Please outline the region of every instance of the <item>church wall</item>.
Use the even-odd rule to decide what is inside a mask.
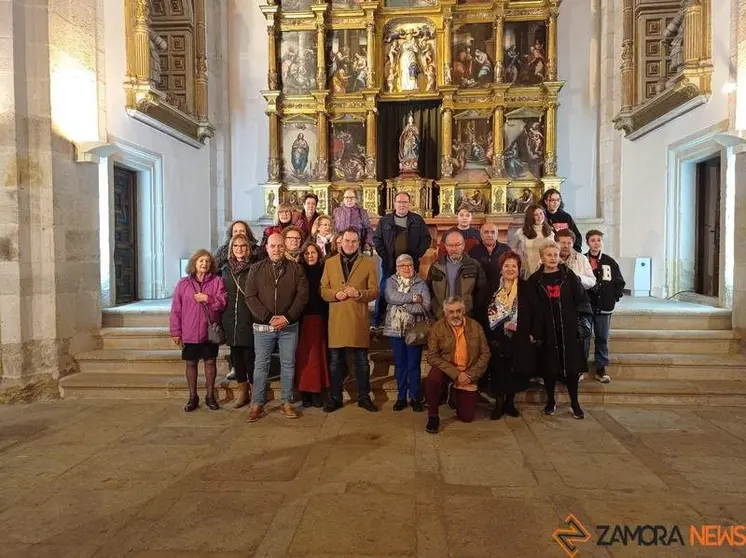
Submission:
[[[122,86],[126,70],[124,19],[124,1],[105,1],[104,6],[104,16],[106,60],[106,125],[109,141],[123,140],[153,153],[161,155],[163,160],[165,278],[165,290],[169,296],[180,276],[180,258],[186,258],[199,248],[212,248],[211,231],[214,214],[215,200],[211,196],[211,168],[212,160],[209,146],[194,148],[164,133],[139,122],[128,116],[125,110],[125,93]],[[221,87],[210,74],[210,87]],[[208,40],[208,50],[212,43]]]
[[[558,156],[558,175],[566,178],[561,188],[566,208],[577,220],[598,218],[598,178],[597,167],[598,159],[599,79],[600,0],[565,0],[561,6],[558,22],[558,78],[566,83],[560,93],[560,107],[557,118]]]
[[[668,174],[668,150],[672,144],[729,118],[729,97],[722,91],[729,78],[731,51],[729,31],[731,20],[731,0],[712,1],[712,59],[714,66],[712,81],[712,96],[709,102],[677,118],[663,126],[634,141],[623,140],[621,154],[621,184],[620,257],[650,256],[653,260],[653,296],[663,296],[665,286],[665,250],[667,186]]]
[[[256,219],[264,214],[262,188],[258,185],[267,180],[267,163],[269,154],[268,139],[269,135],[268,120],[265,114],[266,102],[259,91],[267,89],[268,55],[266,21],[256,3],[237,0],[229,0],[230,44],[230,107],[232,156],[231,161],[232,200],[233,218]]]

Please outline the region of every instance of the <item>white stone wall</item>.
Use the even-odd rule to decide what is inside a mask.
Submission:
[[[268,139],[268,120],[265,114],[266,102],[259,91],[267,89],[268,56],[266,21],[256,1],[228,0],[230,31],[229,45],[231,145],[232,206],[234,219],[257,219],[264,213],[261,183],[267,181]]]

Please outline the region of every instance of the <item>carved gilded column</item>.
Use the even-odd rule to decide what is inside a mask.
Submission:
[[[149,40],[150,18],[149,0],[135,0],[134,5],[134,39],[132,43],[134,46],[133,56],[128,56],[128,74],[136,79],[137,83],[145,83],[150,81],[151,72],[150,69],[150,44]]]
[[[623,25],[622,60],[621,65],[621,112],[627,112],[631,111],[634,105],[634,49],[633,0],[624,0],[622,13]]]
[[[705,37],[702,31],[702,20],[703,16],[702,7],[702,2],[689,0],[685,9],[683,26],[684,30],[683,51],[684,68],[691,69],[696,69],[699,65],[700,59],[704,58],[704,42],[710,37]]]
[[[269,120],[269,149],[268,172],[268,181],[272,183],[279,182],[281,177],[281,163],[280,140],[281,136],[280,129],[280,113],[278,107],[278,99],[280,95],[280,91],[262,91],[262,94],[265,98],[267,102],[267,107],[265,111]]]
[[[504,16],[500,14],[495,17],[493,28],[494,27],[495,48],[494,61],[494,83],[501,83],[503,79],[504,65],[504,48],[503,44],[504,26]]]
[[[547,68],[547,77],[548,81],[557,81],[557,26],[558,8],[551,8],[549,15],[547,30],[548,53]]]
[[[545,131],[546,145],[544,157],[544,175],[550,177],[556,176],[557,171],[556,148],[556,125],[557,105],[556,100],[552,100],[548,104],[546,111],[545,125],[546,129]]]
[[[317,73],[316,77],[317,81],[317,89],[321,90],[325,90],[327,86],[326,66],[324,53],[326,45],[325,36],[325,25],[322,23],[317,23]]]
[[[374,56],[375,38],[375,22],[369,20],[366,25],[367,39],[367,50],[366,52],[368,69],[367,73],[366,84],[367,88],[375,88],[375,60]]]
[[[495,107],[493,118],[493,149],[494,155],[492,156],[496,159],[502,155],[504,151],[504,136],[503,132],[504,120],[504,106],[500,105]]]
[[[277,54],[276,50],[277,42],[277,30],[274,24],[274,20],[268,20],[267,24],[268,44],[268,74],[267,81],[269,90],[278,90],[279,86],[277,68]]]
[[[452,136],[453,114],[451,107],[444,107],[442,110],[442,139],[441,162],[441,173],[442,177],[447,178],[452,177],[453,173],[453,167],[451,155],[452,153]]]
[[[452,85],[452,74],[451,70],[452,56],[452,21],[453,19],[449,11],[443,18],[444,28],[443,51],[443,83],[446,85]]]
[[[366,117],[366,178],[373,179],[376,177],[376,159],[377,155],[376,146],[377,114],[377,110],[374,108],[369,108]]]
[[[318,160],[317,179],[323,181],[328,180],[328,124],[328,117],[326,113],[320,110],[317,114],[318,146],[317,144]]]
[[[195,114],[198,121],[205,122],[208,120],[208,74],[206,50],[206,30],[205,7],[205,0],[196,0],[194,3],[196,27],[195,49],[196,53],[195,94]]]

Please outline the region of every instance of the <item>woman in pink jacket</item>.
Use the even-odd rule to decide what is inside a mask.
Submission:
[[[179,281],[174,292],[169,322],[171,339],[182,348],[182,359],[186,361],[186,376],[189,388],[189,399],[184,408],[184,412],[191,412],[199,406],[197,391],[198,361],[203,359],[206,382],[206,393],[205,404],[212,410],[219,409],[214,393],[214,389],[217,371],[216,364],[219,346],[208,341],[208,322],[220,322],[220,317],[226,305],[226,293],[222,278],[218,275],[215,262],[209,251],[202,249],[192,255],[186,269],[188,275]]]

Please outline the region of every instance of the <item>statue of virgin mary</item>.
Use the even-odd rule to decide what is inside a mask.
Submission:
[[[407,119],[407,123],[399,139],[399,168],[401,172],[418,172],[418,167],[420,140],[419,131],[413,120],[413,114],[410,112]]]

